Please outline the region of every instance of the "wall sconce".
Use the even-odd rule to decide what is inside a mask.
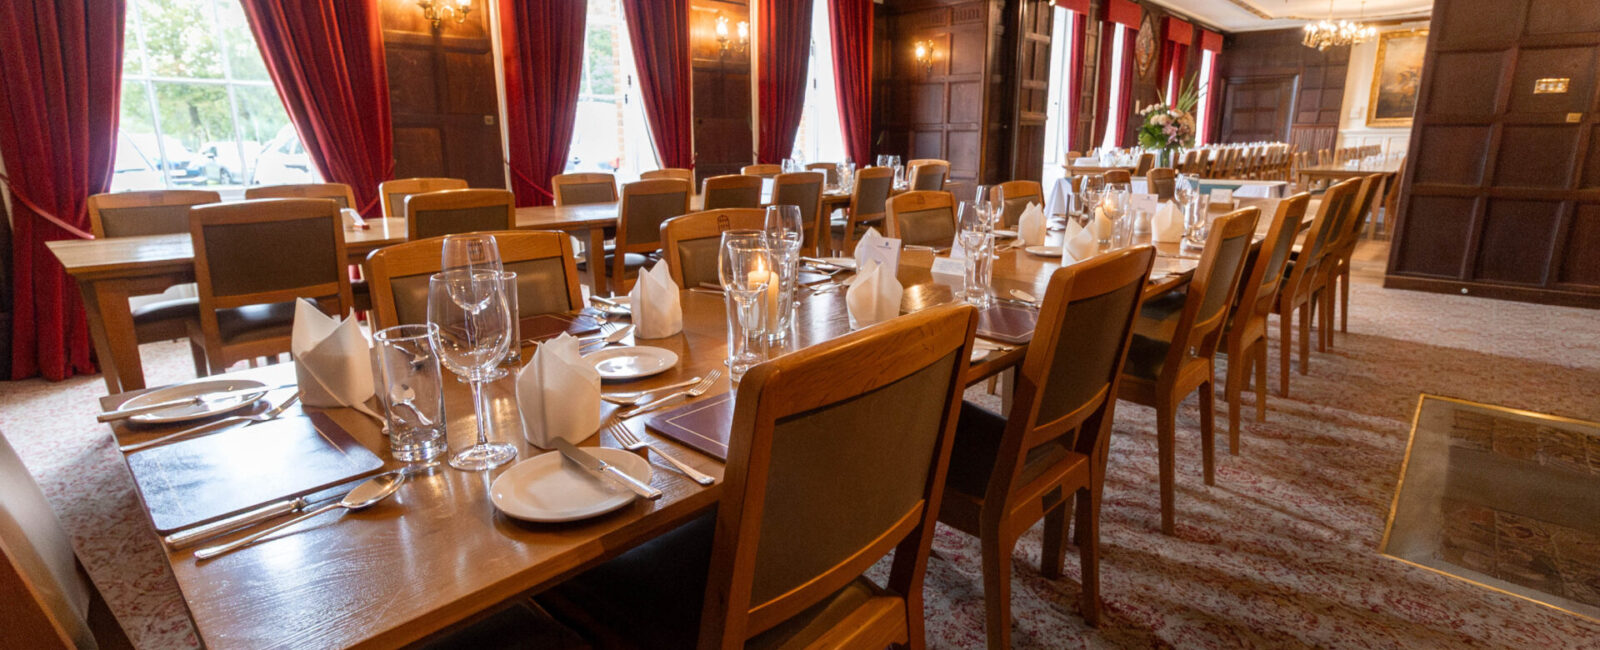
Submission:
[[[927,41],[917,41],[914,45],[914,56],[917,63],[922,66],[925,74],[931,74],[932,66],[936,53],[931,42]]]
[[[471,4],[472,0],[417,0],[417,4],[422,8],[425,19],[430,20],[433,30],[439,30],[444,19],[448,18],[459,24],[463,23],[466,17],[472,10]]]
[[[730,34],[729,20],[726,16],[718,15],[715,26],[715,37],[719,45],[720,55],[726,57],[731,50],[740,53],[747,51],[749,40],[749,25],[747,21],[741,20],[736,24],[737,37],[735,41]]]

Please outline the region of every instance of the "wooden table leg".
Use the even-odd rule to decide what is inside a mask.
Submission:
[[[587,229],[587,240],[585,253],[590,279],[591,295],[604,296],[609,294],[608,285],[606,281],[606,274],[604,248],[605,237],[604,228],[597,227]]]
[[[101,370],[110,394],[145,388],[145,384],[129,300],[129,291],[124,281],[111,279],[98,281],[78,280],[91,336]]]

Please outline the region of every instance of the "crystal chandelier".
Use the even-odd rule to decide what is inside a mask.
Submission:
[[[1303,42],[1305,46],[1324,51],[1331,47],[1347,46],[1366,41],[1376,35],[1376,28],[1363,23],[1344,20],[1334,21],[1332,17],[1333,0],[1330,0],[1329,14],[1327,19],[1305,25]],[[1362,16],[1364,16],[1364,0],[1362,6]]]

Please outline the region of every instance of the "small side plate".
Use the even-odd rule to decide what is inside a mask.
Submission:
[[[491,483],[491,500],[498,509],[513,518],[535,522],[562,522],[578,520],[610,512],[631,503],[637,496],[631,491],[606,479],[594,476],[563,458],[559,452],[552,451],[524,460],[505,471]],[[640,456],[624,450],[609,448],[581,447],[587,452],[646,484],[650,484],[652,472],[649,463]]]
[[[593,364],[603,380],[622,380],[642,378],[661,373],[677,365],[679,358],[673,351],[662,348],[647,346],[608,347],[583,357]]]
[[[1029,254],[1041,257],[1051,257],[1058,258],[1062,257],[1062,248],[1054,246],[1030,246],[1023,249]]]
[[[128,418],[133,422],[151,424],[182,422],[210,417],[234,411],[249,406],[266,394],[266,386],[263,382],[243,379],[196,381],[153,390],[128,400],[118,407],[125,409],[194,397],[198,395],[258,387],[263,390],[244,395],[208,402],[178,406]]]

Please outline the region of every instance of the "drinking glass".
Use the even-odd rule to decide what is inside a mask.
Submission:
[[[497,365],[504,360],[511,341],[511,318],[500,273],[483,271],[471,272],[457,270],[438,273],[430,277],[428,309],[428,322],[436,326],[431,339],[433,349],[446,368],[467,379],[473,393],[477,431],[476,444],[452,456],[448,462],[452,467],[468,471],[489,469],[502,465],[516,456],[517,450],[513,444],[488,442],[489,432],[494,428],[491,411],[482,387]]]
[[[492,235],[477,233],[446,235],[443,244],[441,266],[443,272],[465,271],[469,275],[478,271],[501,272],[503,268],[496,240]]]
[[[1185,233],[1182,245],[1187,248],[1200,249],[1204,247],[1210,228],[1212,220],[1209,209],[1210,196],[1198,195],[1188,206],[1185,213]]]
[[[1181,208],[1188,205],[1195,195],[1199,188],[1196,177],[1192,174],[1179,174],[1175,180],[1173,200]]]
[[[993,268],[993,262],[990,257],[993,242],[992,223],[986,211],[977,202],[962,202],[960,206],[959,225],[960,243],[963,249],[963,297],[968,303],[981,307],[988,307],[990,299],[988,288]]]
[[[762,231],[745,231],[731,230],[724,233],[719,254],[719,276],[734,317],[729,319],[729,374],[732,381],[737,382],[749,368],[763,361],[762,346],[764,342],[763,319],[764,296],[770,295],[773,279],[773,262]]]
[[[432,348],[432,341],[437,327],[430,323],[394,326],[374,333],[381,377],[379,394],[385,410],[391,453],[396,459],[408,462],[428,461],[444,453],[448,447],[443,410],[443,379],[439,361]]]
[[[518,297],[517,276],[515,272],[502,271],[499,275],[501,284],[510,318],[511,338],[508,352],[502,364],[492,371],[493,378],[497,379],[507,374],[507,367],[515,368],[520,367],[521,359],[520,315]]]
[[[1114,223],[1130,214],[1131,190],[1128,183],[1107,183],[1102,204],[1107,217]],[[1110,243],[1109,236],[1113,233],[1103,233],[1099,243],[1104,247]]]
[[[804,238],[804,225],[798,205],[772,205],[766,209],[764,228],[767,245],[780,282],[776,295],[775,304],[769,305],[765,326],[769,341],[780,341],[786,336],[796,308],[796,296],[799,277],[799,257]]]

